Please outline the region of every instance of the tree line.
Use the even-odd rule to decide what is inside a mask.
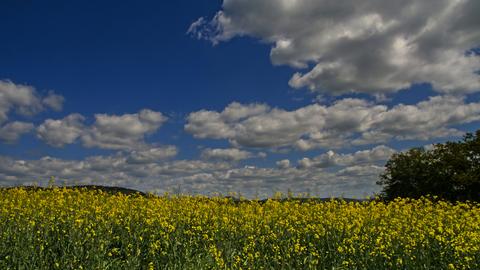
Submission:
[[[380,175],[380,180],[377,184],[384,186],[380,196],[388,200],[398,197],[418,198],[424,196],[436,196],[439,198],[452,201],[480,201],[480,130],[477,130],[475,134],[471,133],[467,133],[461,141],[435,144],[430,149],[420,148],[414,148],[407,151],[394,154],[387,162],[385,172]]]

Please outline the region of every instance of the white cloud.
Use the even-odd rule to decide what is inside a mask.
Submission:
[[[47,106],[55,111],[60,111],[63,109],[63,105],[65,101],[65,99],[63,96],[55,94],[53,91],[51,91],[47,94],[49,95],[42,100],[43,104]]]
[[[237,103],[232,103],[221,112],[208,111],[204,110],[191,113],[187,118],[187,123],[184,129],[198,138],[229,139],[235,145],[255,147],[274,147],[288,145],[310,129],[319,121],[323,110],[320,106],[314,105],[303,108],[293,112],[289,112],[279,109],[272,109],[265,105],[254,104],[246,105],[240,105]],[[245,108],[260,107],[263,109],[256,111],[259,113],[241,118],[233,119],[223,116],[233,107],[239,110],[239,105]]]
[[[166,146],[164,147],[155,147],[149,148],[142,150],[135,150],[131,152],[127,160],[128,163],[140,164],[145,163],[153,163],[165,160],[166,159],[174,157],[178,154],[178,149],[174,146]]]
[[[375,184],[384,168],[378,163],[394,150],[384,146],[367,150],[344,154],[334,154],[336,158],[336,165],[327,169],[316,164],[323,161],[321,157],[311,159],[312,165],[300,168],[291,167],[289,160],[282,160],[277,163],[278,168],[261,168],[254,166],[237,167],[235,163],[219,161],[185,160],[166,160],[170,156],[176,155],[176,149],[173,145],[129,152],[121,152],[108,156],[93,156],[78,160],[65,160],[46,156],[37,160],[17,160],[4,156],[0,156],[0,185],[14,185],[38,183],[45,186],[51,176],[57,177],[58,183],[110,185],[134,188],[144,191],[169,192],[180,192],[192,194],[211,194],[215,192],[219,192],[225,195],[229,192],[238,192],[250,198],[257,196],[264,197],[270,196],[277,191],[286,192],[290,190],[297,194],[308,192],[314,196],[327,197],[331,196],[362,197],[379,191],[379,187]]]
[[[81,138],[83,144],[87,147],[97,147],[107,149],[134,149],[141,146],[146,135],[151,134],[158,130],[167,119],[162,113],[146,109],[145,109],[135,114],[126,114],[118,116],[117,115],[97,114],[95,116],[95,122]]]
[[[39,181],[44,183],[52,176],[56,177],[60,180],[66,180],[71,184],[75,183],[116,185],[129,187],[136,186],[137,188],[152,189],[156,187],[161,187],[166,183],[170,187],[174,187],[173,179],[196,174],[228,169],[231,167],[226,163],[215,163],[192,160],[162,161],[155,158],[149,159],[143,156],[139,159],[138,151],[130,153],[119,153],[109,156],[96,156],[88,157],[82,160],[64,160],[47,156],[37,160],[16,160],[4,156],[0,156],[0,177],[3,185],[13,185],[25,183],[29,181]],[[6,177],[11,180],[5,182]]]
[[[37,137],[53,147],[62,147],[67,144],[75,143],[79,138],[85,147],[96,147],[104,149],[123,150],[142,150],[147,147],[144,140],[146,136],[157,131],[168,118],[158,112],[145,109],[138,113],[132,114],[116,115],[96,114],[94,123],[90,126],[84,125],[85,117],[79,114],[72,114],[60,120],[47,119],[37,129]],[[158,148],[159,153],[155,151],[149,153],[138,151],[139,157],[143,155],[151,156],[160,155],[161,150],[166,150]],[[174,150],[170,148],[167,155],[171,155]]]
[[[191,113],[187,118],[185,130],[197,138],[227,139],[236,147],[248,147],[269,148],[273,150],[283,147],[294,147],[300,150],[305,151],[317,148],[340,148],[352,145],[378,144],[393,140],[403,140],[412,139],[427,140],[440,137],[457,136],[463,133],[451,126],[480,121],[480,103],[476,102],[466,103],[463,97],[448,96],[436,96],[412,105],[399,104],[390,108],[384,105],[379,105],[360,99],[345,98],[337,101],[329,106],[317,104],[313,104],[290,111],[258,104],[244,105],[234,103],[228,106],[221,112],[203,110]],[[259,110],[254,114],[240,118],[225,118],[225,112],[230,111],[233,104],[238,111],[241,106],[248,108],[261,106],[262,110]]]
[[[210,160],[229,161],[234,162],[251,158],[254,157],[252,153],[247,151],[241,150],[235,148],[223,149],[211,149],[207,148],[202,151],[201,155],[202,159]]]
[[[16,142],[22,135],[31,131],[34,127],[34,124],[16,121],[4,125],[0,127],[0,140],[6,143],[12,144]]]
[[[261,115],[271,109],[267,105],[263,104],[253,104],[243,105],[237,102],[233,102],[220,113],[203,110],[190,114],[187,118],[188,122],[184,129],[198,138],[225,138],[233,135],[235,133],[231,129],[231,125],[239,121],[247,119],[259,115]]]
[[[252,36],[272,45],[270,56],[274,65],[288,65],[302,70],[294,74],[290,81],[290,85],[295,88],[306,87],[313,91],[327,92],[334,95],[352,91],[375,94],[392,92],[408,87],[412,84],[426,82],[431,83],[436,90],[443,93],[468,93],[480,90],[480,79],[474,72],[480,69],[480,58],[464,53],[479,45],[480,36],[479,1],[473,0],[428,0],[422,1],[410,0],[393,3],[379,0],[355,1],[331,1],[323,0],[289,1],[267,0],[262,1],[246,0],[224,0],[222,10],[217,13],[211,21],[201,18],[192,24],[188,32],[197,38],[209,40],[215,44],[239,36]]]
[[[425,140],[442,137],[453,136],[459,136],[465,133],[449,126],[467,123],[475,122],[480,120],[480,102],[465,103],[464,98],[453,96],[437,96],[431,97],[427,100],[414,105],[406,105],[400,104],[378,115],[378,120],[373,122],[370,129],[362,134],[362,137],[352,142],[355,144],[365,144],[374,141],[386,141],[391,138],[402,140],[409,139],[416,139]]]
[[[286,159],[278,161],[277,160],[276,164],[279,169],[286,169],[290,167],[290,160]]]
[[[136,153],[119,153],[111,156],[98,156],[88,157],[82,160],[64,160],[50,157],[46,157],[36,160],[16,160],[10,157],[0,156],[0,185],[32,184],[36,182],[45,185],[51,176],[56,177],[59,183],[76,184],[89,184],[112,185],[139,189],[143,191],[170,192],[181,192],[193,194],[211,194],[215,192],[219,192],[225,195],[233,191],[249,197],[258,196],[262,197],[271,196],[276,191],[286,192],[290,190],[296,193],[308,192],[315,196],[327,197],[331,196],[362,197],[379,190],[375,183],[382,168],[376,165],[365,163],[352,166],[341,166],[335,171],[327,171],[315,166],[300,169],[284,165],[290,162],[280,161],[281,168],[261,168],[253,166],[246,166],[242,168],[234,167],[234,164],[226,162],[209,162],[197,160],[182,160],[170,161],[154,159],[143,159],[139,162],[130,162]]]
[[[44,98],[39,95],[34,87],[20,84],[16,84],[7,80],[0,80],[0,123],[4,122],[8,119],[8,115],[11,110],[15,110],[15,112],[21,115],[26,116],[34,115],[44,110],[45,108],[44,104],[56,110],[60,110],[64,100],[63,96],[56,95],[53,91],[49,92],[48,96]]]
[[[62,147],[67,144],[71,144],[75,142],[85,131],[85,127],[84,123],[85,118],[79,114],[72,114],[60,120],[56,120],[48,119],[42,124],[37,128],[37,137],[42,140],[46,143],[52,146],[57,147]]]
[[[375,165],[368,165],[360,166],[356,165],[356,166],[347,167],[337,172],[337,176],[340,177],[362,177],[374,175],[379,175],[384,171],[384,167]]]
[[[396,153],[396,150],[383,145],[375,147],[371,149],[359,151],[353,153],[347,154],[338,154],[331,150],[312,159],[304,158],[298,161],[298,167],[302,169],[313,167],[321,168],[325,168],[339,166],[346,166],[350,167],[368,164],[373,164],[382,163],[389,159],[392,154]]]

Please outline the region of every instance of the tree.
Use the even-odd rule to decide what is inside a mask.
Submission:
[[[480,201],[480,129],[474,134],[466,133],[462,141],[454,142],[447,142],[443,144],[435,144],[432,149],[428,150],[421,148],[416,148],[403,152],[394,154],[386,164],[386,170],[380,177],[378,184],[383,186],[382,196],[386,199],[392,199],[398,197],[406,197],[417,198],[428,195],[435,196],[452,201],[461,200],[469,200]]]

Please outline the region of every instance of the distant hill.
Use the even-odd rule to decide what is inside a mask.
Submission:
[[[106,186],[96,185],[77,185],[73,186],[64,186],[58,188],[77,189],[96,190],[100,190],[106,193],[111,194],[116,194],[120,193],[126,195],[136,195],[147,196],[147,194],[143,192],[136,190],[127,188],[119,187]],[[52,189],[48,187],[28,186],[18,186],[16,187],[8,187],[0,188],[1,189],[6,189],[23,188],[23,189],[35,191],[36,190],[43,190]]]
[[[112,186],[92,185],[76,185],[74,186],[65,186],[65,188],[70,189],[100,190],[103,192],[110,194],[116,194],[120,193],[126,195],[132,195],[149,196],[150,194],[140,191],[133,189]],[[257,201],[261,204],[265,204],[268,200],[272,200],[281,202],[290,201],[297,201],[301,203],[312,202],[328,202],[332,200],[350,202],[360,202],[371,201],[367,199],[340,198],[294,198],[271,198],[259,200]],[[23,189],[35,191],[36,190],[45,190],[50,189],[49,187],[27,186],[19,186],[15,187],[0,187],[0,190],[5,189],[23,188]],[[238,203],[256,201],[258,200],[239,199],[235,197],[228,196],[224,197],[230,199],[234,203]]]

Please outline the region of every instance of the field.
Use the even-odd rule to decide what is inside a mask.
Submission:
[[[415,200],[401,199],[388,203],[378,201],[364,202],[350,202],[334,201],[324,202],[287,200],[281,202],[276,200],[239,202],[226,198],[214,198],[183,196],[166,196],[114,195],[99,191],[57,188],[42,190],[27,190],[19,188],[0,191],[0,269],[479,269],[480,261],[480,204],[433,202],[427,199]]]

